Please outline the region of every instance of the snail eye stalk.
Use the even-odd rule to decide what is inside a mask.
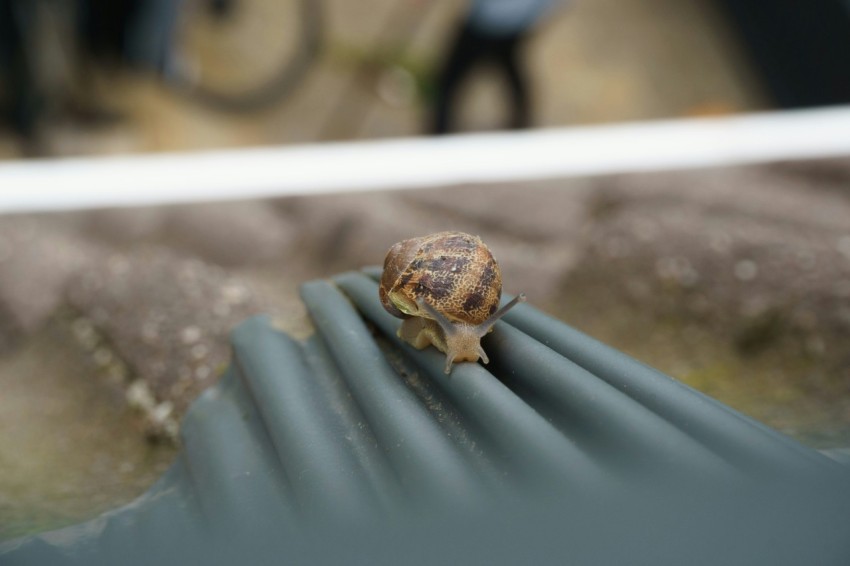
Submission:
[[[520,294],[479,325],[473,325],[461,323],[453,323],[442,313],[437,310],[422,298],[417,299],[417,304],[436,321],[444,333],[447,359],[444,371],[446,375],[450,373],[452,365],[455,360],[475,361],[480,358],[485,364],[490,361],[480,344],[480,339],[490,331],[494,324],[512,308],[527,299],[524,294]]]
[[[475,328],[479,328],[479,336],[483,337],[489,332],[493,325],[509,311],[518,304],[525,302],[527,300],[525,293],[521,293],[512,300],[489,317]]]

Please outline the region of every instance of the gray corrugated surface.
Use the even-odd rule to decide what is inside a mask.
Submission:
[[[844,518],[850,502],[850,474],[846,467],[773,431],[525,305],[514,310],[484,342],[491,365],[458,363],[449,377],[442,373],[443,356],[432,348],[417,352],[399,342],[394,333],[399,322],[381,309],[374,270],[306,284],[302,292],[318,334],[301,343],[276,330],[266,316],[250,319],[233,332],[233,362],[222,382],[198,398],[182,424],[183,449],[180,458],[154,488],[134,504],[80,526],[12,543],[0,556],[2,564],[178,563],[183,560],[372,563],[608,563],[627,559],[631,563],[841,563],[850,558],[850,527]]]

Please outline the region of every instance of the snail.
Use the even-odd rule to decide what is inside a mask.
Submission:
[[[488,364],[488,358],[480,344],[480,339],[492,330],[493,326],[501,317],[518,303],[525,301],[525,295],[521,294],[499,310],[502,283],[500,269],[490,251],[479,237],[459,232],[441,232],[426,236],[404,240],[392,246],[386,256],[379,289],[379,296],[383,306],[390,314],[404,320],[397,333],[400,338],[418,349],[433,345],[446,355],[445,373],[450,374],[453,362],[482,360]]]

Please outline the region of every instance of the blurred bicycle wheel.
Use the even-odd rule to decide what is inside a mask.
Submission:
[[[184,4],[171,63],[164,71],[169,82],[189,95],[219,110],[237,112],[246,112],[260,109],[285,99],[298,85],[318,53],[321,44],[322,20],[321,3],[316,0],[187,0]]]

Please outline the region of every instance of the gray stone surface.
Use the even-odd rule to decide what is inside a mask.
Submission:
[[[96,335],[85,331],[72,314],[61,309],[13,349],[0,355],[0,514],[0,540],[28,533],[57,528],[92,517],[142,493],[164,472],[174,458],[174,448],[165,443],[152,443],[140,432],[142,423],[136,413],[127,409],[121,389],[110,384],[108,368],[103,362],[104,350]]]
[[[31,215],[3,217],[0,226],[0,329],[4,329],[5,343],[10,344],[20,337],[20,332],[29,333],[34,332],[61,303],[62,295],[70,277],[98,260],[102,251],[101,247],[84,237],[78,219],[73,216],[61,217]]]
[[[480,235],[491,249],[501,265],[507,292],[523,291],[537,297],[551,293],[561,274],[567,271],[578,255],[577,239],[583,224],[590,181],[559,180],[488,186],[460,186],[431,191],[422,191],[294,198],[279,203],[292,219],[310,219],[301,223],[295,261],[307,260],[326,274],[382,263],[386,252],[393,243],[413,236],[446,230],[460,230]],[[516,281],[524,283],[521,290]]]
[[[0,380],[0,391],[18,391],[13,399],[20,431],[39,420],[46,392],[78,400],[80,378],[102,394],[97,399],[131,426],[115,436],[173,440],[181,416],[192,399],[217,379],[230,358],[226,334],[239,322],[254,313],[271,312],[286,330],[302,337],[312,331],[297,293],[300,282],[382,262],[388,247],[402,239],[449,228],[479,234],[501,262],[506,292],[526,291],[532,304],[790,434],[820,447],[850,444],[850,362],[845,349],[850,330],[850,194],[847,190],[848,159],[700,171],[631,175],[396,192],[367,193],[219,204],[0,217]],[[60,420],[69,440],[85,449],[86,427],[95,426],[79,413],[63,409]],[[21,371],[50,375],[39,395],[29,396]],[[20,452],[20,436],[0,433],[0,455]],[[0,505],[20,511],[28,502],[9,498]],[[36,451],[31,466],[53,461]]]
[[[121,359],[127,368],[114,370],[125,374],[118,382],[126,391],[126,401],[144,412],[149,421],[149,433],[175,437],[179,418],[193,398],[216,379],[229,361],[228,333],[241,320],[267,310],[246,283],[198,257],[182,257],[162,248],[145,248],[126,253],[116,252],[99,264],[79,274],[69,282],[67,293],[68,303],[81,315],[78,324],[83,328],[88,324],[106,336],[103,357],[106,364]]]
[[[262,202],[240,202],[236,203],[214,203],[172,208],[166,212],[162,237],[168,244],[221,265],[237,267],[245,265],[249,266],[278,260],[286,255],[296,238],[296,228],[276,213],[274,208]]]
[[[718,293],[746,301],[746,295],[774,296],[778,301],[788,294],[802,297],[808,294],[830,296],[850,274],[846,249],[846,237],[850,229],[850,203],[847,195],[814,189],[794,181],[774,169],[766,167],[706,174],[700,172],[641,176],[624,180],[597,194],[596,248],[612,258],[640,255],[658,257],[657,275],[677,280],[679,284],[695,286],[705,279],[706,286]]]

